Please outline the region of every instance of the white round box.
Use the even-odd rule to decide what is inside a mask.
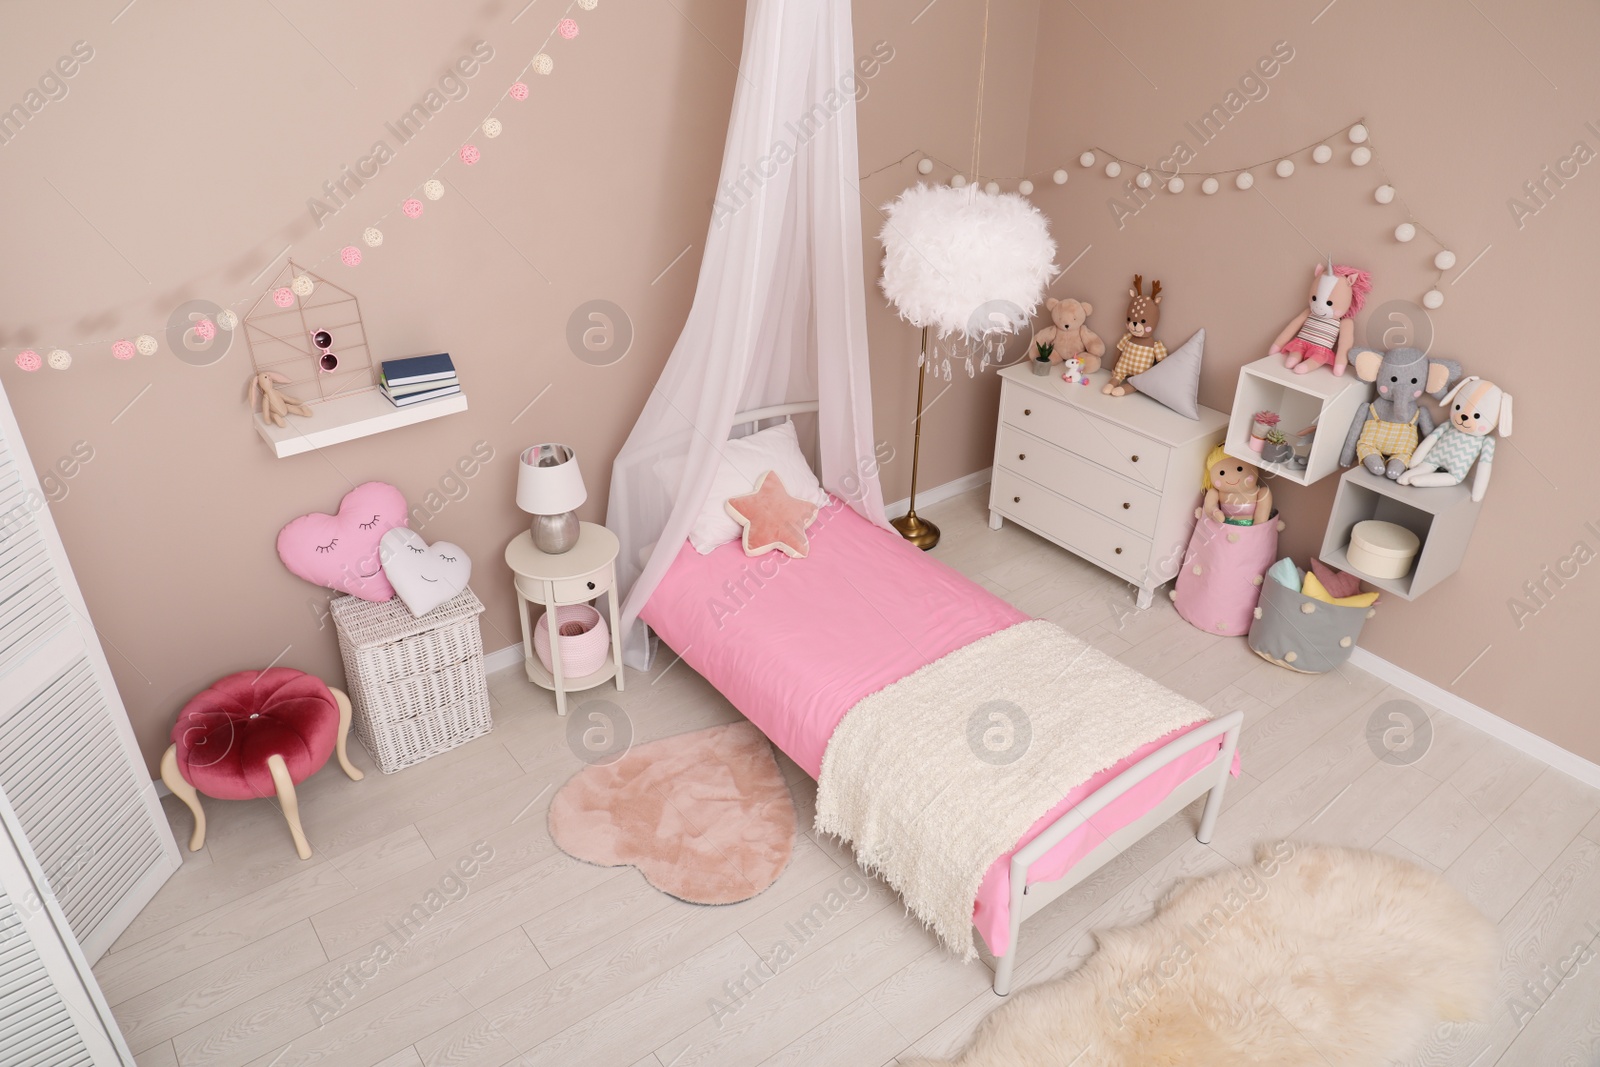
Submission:
[[[1378,520],[1365,520],[1354,525],[1347,551],[1348,561],[1352,568],[1375,578],[1400,579],[1407,575],[1420,548],[1420,540],[1414,532],[1396,524]]]

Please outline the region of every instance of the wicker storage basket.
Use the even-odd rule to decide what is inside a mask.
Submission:
[[[469,588],[451,600],[420,617],[413,616],[398,598],[378,604],[347,595],[330,603],[353,708],[353,722],[357,736],[384,773],[392,773],[490,732],[492,725],[477,615],[485,609]]]

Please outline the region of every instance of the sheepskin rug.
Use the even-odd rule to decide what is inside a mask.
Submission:
[[[1077,971],[1018,993],[982,1023],[967,1051],[951,1063],[966,1067],[1230,1067],[1271,1064],[1275,1067],[1376,1067],[1404,1058],[1439,1021],[1465,1021],[1487,1011],[1497,946],[1496,930],[1466,899],[1436,876],[1394,857],[1365,851],[1282,842],[1259,847],[1254,865],[1199,879],[1178,888],[1145,924],[1101,933],[1096,953]],[[936,1061],[900,1060],[902,1067],[927,1067]]]

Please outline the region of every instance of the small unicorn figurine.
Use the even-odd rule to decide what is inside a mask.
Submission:
[[[1090,383],[1083,369],[1083,360],[1076,356],[1066,357],[1063,364],[1062,380],[1069,384],[1082,385],[1086,386]]]

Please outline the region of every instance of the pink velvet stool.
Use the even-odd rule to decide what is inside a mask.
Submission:
[[[204,844],[207,823],[197,793],[217,799],[250,799],[277,796],[301,860],[312,855],[299,820],[295,786],[318,772],[335,752],[342,770],[354,781],[365,776],[348,761],[346,746],[352,706],[346,694],[301,671],[281,667],[239,672],[221,679],[186,703],[171,733],[173,743],[161,758],[162,781],[189,807],[196,821],[189,850],[199,850]]]

